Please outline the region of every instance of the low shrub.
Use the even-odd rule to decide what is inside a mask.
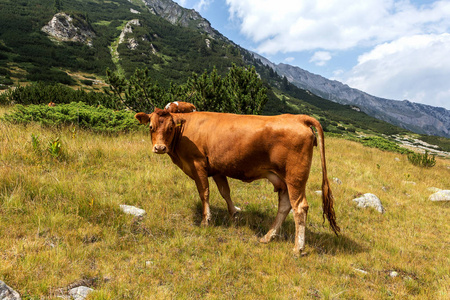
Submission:
[[[11,113],[5,114],[2,119],[14,123],[24,123],[37,122],[43,125],[48,126],[75,125],[86,129],[90,129],[96,132],[110,132],[108,133],[129,131],[138,129],[139,124],[134,118],[134,113],[129,111],[122,110],[116,111],[101,106],[95,107],[89,106],[82,102],[74,103],[67,104],[61,104],[54,107],[50,107],[46,105],[30,105],[26,106],[20,105],[16,105]]]
[[[67,86],[60,84],[51,84],[40,82],[26,86],[22,86],[6,91],[0,98],[0,104],[4,105],[17,104],[27,105],[32,104],[47,104],[51,102],[58,104],[68,104],[74,102],[82,102],[94,106],[101,105],[107,108],[118,110],[125,108],[122,103],[115,98],[104,93],[88,92],[82,89],[80,90],[75,90]]]
[[[418,153],[409,153],[407,157],[409,161],[413,164],[417,166],[428,168],[435,166],[436,162],[435,155],[429,155],[427,150],[424,154]]]
[[[362,144],[369,147],[376,148],[387,151],[395,152],[399,153],[404,154],[410,153],[411,151],[405,148],[399,146],[397,143],[393,142],[381,137],[365,137],[360,140]]]

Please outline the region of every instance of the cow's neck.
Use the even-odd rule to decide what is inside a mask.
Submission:
[[[177,147],[182,134],[182,128],[181,128],[183,125],[176,127],[174,137],[170,145],[170,150],[168,153],[168,154],[175,165],[176,164],[179,168],[183,169],[182,166],[182,162],[178,154]]]
[[[181,138],[184,127],[184,124],[180,124],[175,127],[175,131],[174,136],[170,145],[170,153],[176,154],[176,149],[179,142]]]

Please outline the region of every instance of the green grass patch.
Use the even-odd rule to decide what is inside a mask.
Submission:
[[[448,171],[449,161],[438,158],[434,168],[420,168],[409,163],[405,155],[367,147],[355,142],[333,137],[325,138],[328,178],[338,177],[343,184],[330,183],[334,194],[337,221],[343,232],[338,237],[323,223],[320,197],[314,192],[321,187],[321,169],[319,153],[315,150],[306,193],[310,207],[307,221],[306,248],[308,255],[299,258],[292,254],[295,231],[292,214],[288,215],[279,235],[270,244],[260,244],[258,240],[268,229],[276,216],[277,196],[271,184],[264,180],[251,183],[230,180],[233,200],[243,210],[237,223],[228,219],[226,204],[211,179],[211,199],[212,225],[206,228],[200,227],[201,206],[194,182],[172,163],[169,157],[151,153],[149,132],[139,130],[111,135],[65,126],[42,126],[36,122],[17,124],[0,120],[0,278],[20,293],[23,299],[57,299],[61,289],[78,282],[84,282],[95,290],[88,298],[93,299],[388,299],[449,299],[450,267],[448,241],[450,205],[428,201],[429,187],[445,188],[450,186]],[[387,211],[383,215],[369,209],[358,208],[352,200],[358,193],[377,193]],[[135,205],[146,210],[147,216],[140,220],[121,212],[119,204]],[[58,141],[64,157],[58,160],[46,148]],[[0,107],[0,113],[11,113],[11,108]],[[416,182],[416,186],[404,184],[404,179]],[[390,277],[392,270],[398,273],[397,277]]]

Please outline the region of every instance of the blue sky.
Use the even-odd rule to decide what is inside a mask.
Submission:
[[[255,51],[275,63],[287,63],[331,79],[335,79],[373,95],[398,100],[407,100],[446,108],[450,110],[450,0],[433,1],[427,0],[296,0],[175,0],[181,6],[194,9],[211,22],[212,26],[235,43],[249,50]]]

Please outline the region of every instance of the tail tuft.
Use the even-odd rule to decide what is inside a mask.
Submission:
[[[337,236],[340,231],[340,227],[338,225],[337,226],[335,213],[333,205],[334,203],[334,198],[332,194],[331,190],[329,186],[329,182],[327,178],[323,179],[322,191],[323,203],[322,201],[324,219],[327,218],[332,229]]]

